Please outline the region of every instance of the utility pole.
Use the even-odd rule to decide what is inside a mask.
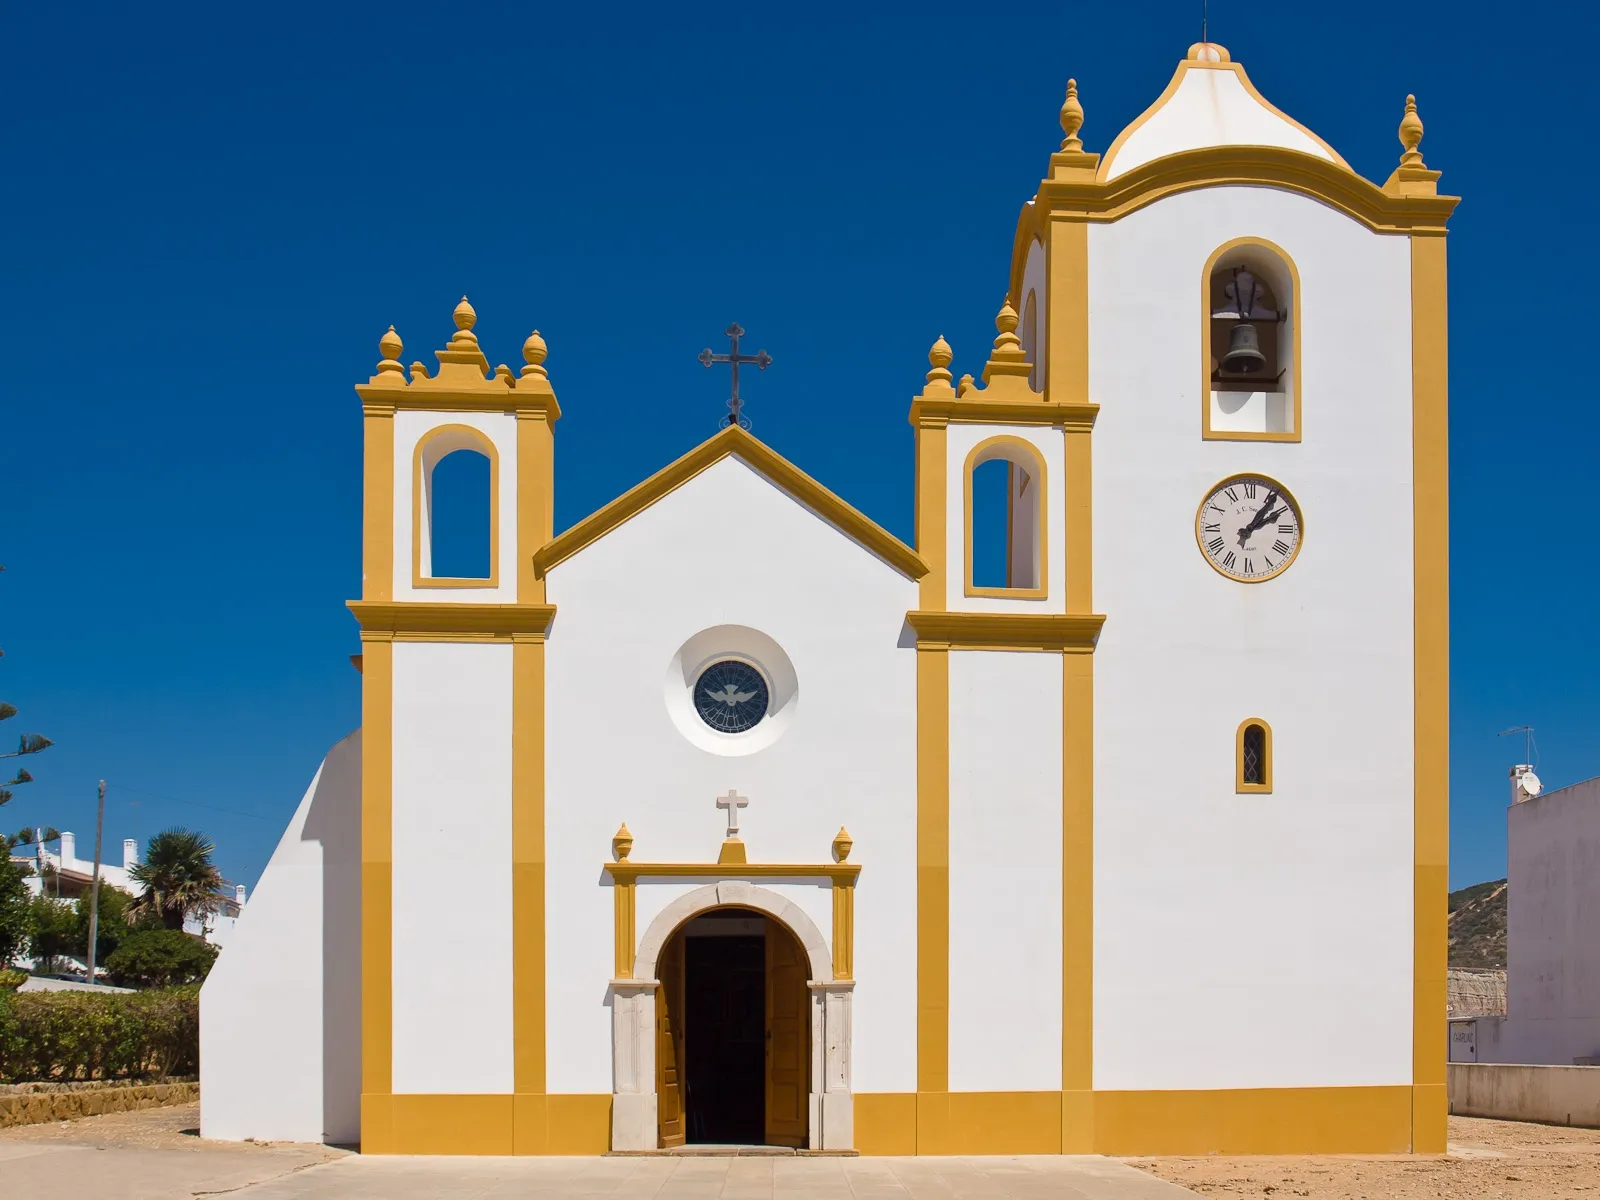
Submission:
[[[98,789],[98,803],[91,894],[91,908],[89,927],[86,982],[92,986],[95,982],[98,925],[98,895],[100,883],[104,806],[106,783],[101,779]]]

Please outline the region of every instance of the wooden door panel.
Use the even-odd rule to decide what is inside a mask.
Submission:
[[[807,970],[800,946],[790,933],[774,920],[767,921],[766,1054],[765,1125],[768,1145],[804,1146],[808,1116],[808,1018]]]
[[[658,1133],[662,1148],[683,1145],[685,1141],[684,1089],[682,1085],[683,1047],[683,936],[677,933],[667,941],[658,964],[659,984],[656,995],[656,1087],[658,1103]]]

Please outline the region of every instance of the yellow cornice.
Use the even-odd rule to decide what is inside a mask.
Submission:
[[[1001,401],[951,396],[945,397],[918,396],[912,400],[909,419],[913,426],[926,427],[950,424],[996,424],[1061,427],[1073,431],[1086,431],[1093,428],[1099,409],[1099,404],[1040,401]]]
[[[911,579],[919,579],[929,571],[919,554],[768,446],[736,426],[729,426],[543,546],[534,556],[534,568],[542,575],[726,457],[735,456]]]
[[[560,418],[561,410],[554,394],[531,392],[522,393],[508,387],[498,388],[487,386],[481,390],[432,389],[417,392],[385,385],[355,385],[365,413],[372,415],[391,415],[396,411],[480,412],[505,412],[525,416],[539,416],[552,423]]]
[[[953,649],[991,649],[1048,651],[1070,653],[1092,653],[1106,618],[1100,614],[1011,613],[912,610],[907,612],[907,620],[917,635],[917,646],[946,646]]]
[[[840,883],[853,884],[859,875],[862,865],[848,862],[824,863],[736,863],[730,864],[708,863],[648,863],[628,861],[603,862],[603,870],[619,882],[631,882],[641,877],[684,877],[721,879],[755,877],[828,878]]]
[[[1292,149],[1262,146],[1218,146],[1185,151],[1153,160],[1111,180],[1081,178],[1044,180],[1040,183],[1033,220],[1054,216],[1091,221],[1113,221],[1169,195],[1205,187],[1234,185],[1274,187],[1310,196],[1382,233],[1442,234],[1459,197],[1389,193],[1340,164]]]
[[[505,642],[544,640],[554,619],[555,606],[536,604],[485,604],[438,602],[395,602],[349,601],[347,606],[360,624],[362,641],[483,641]]]

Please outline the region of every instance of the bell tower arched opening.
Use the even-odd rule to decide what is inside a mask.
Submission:
[[[1301,437],[1300,364],[1300,283],[1296,266],[1283,249],[1260,238],[1238,238],[1219,247],[1207,261],[1202,281],[1203,432],[1205,437],[1240,440],[1298,441]]]

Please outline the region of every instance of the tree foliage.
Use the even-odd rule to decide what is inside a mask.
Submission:
[[[31,924],[30,895],[25,882],[25,869],[22,864],[11,861],[4,839],[0,839],[0,969],[4,969],[25,952],[30,938]]]
[[[107,958],[105,966],[111,981],[118,986],[147,987],[164,987],[203,982],[218,953],[218,948],[180,930],[154,929],[131,933],[117,950]]]
[[[217,911],[223,903],[224,879],[213,861],[214,845],[204,834],[180,826],[156,834],[149,841],[144,862],[134,865],[129,876],[144,888],[129,911],[136,918],[149,913],[157,913],[168,930],[181,930],[186,916],[202,917]]]
[[[51,740],[37,733],[22,733],[19,739],[18,750],[0,754],[0,759],[15,758],[39,753],[52,745]],[[13,778],[0,785],[0,807],[14,798],[12,788],[32,781],[33,777],[26,769],[19,767]],[[10,703],[0,702],[0,723],[18,715],[18,709]],[[4,839],[7,851],[16,842],[12,839]]]
[[[48,896],[33,896],[29,905],[29,954],[35,961],[36,969],[46,973],[57,969],[56,959],[69,956],[78,957],[86,953],[87,943],[76,936],[76,919],[73,906]]]

